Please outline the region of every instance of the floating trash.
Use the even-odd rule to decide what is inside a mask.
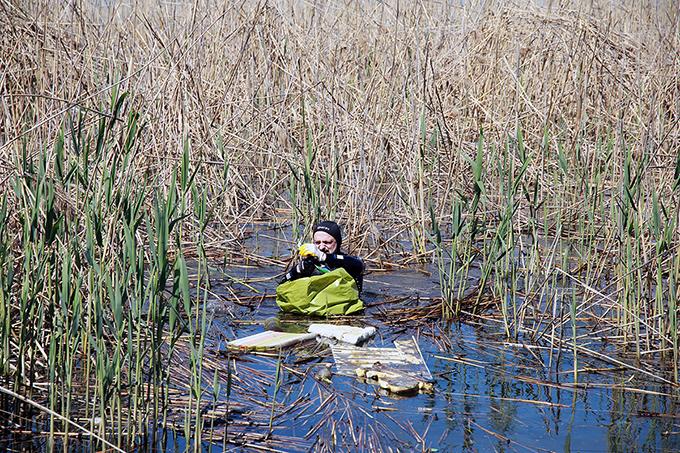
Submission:
[[[325,338],[329,338],[354,345],[357,345],[364,342],[375,335],[376,331],[375,327],[359,327],[342,325],[324,324],[311,324],[308,329],[308,333],[313,333]]]
[[[396,348],[380,348],[358,347],[341,343],[330,345],[336,365],[339,374],[376,380],[380,387],[397,394],[405,394],[414,393],[420,390],[432,392],[434,380],[423,358],[416,341],[413,337],[406,340],[398,340],[394,342]]]

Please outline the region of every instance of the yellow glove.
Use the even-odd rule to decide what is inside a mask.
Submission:
[[[299,247],[299,255],[303,258],[314,258],[323,263],[326,259],[326,253],[322,252],[313,244],[309,243],[305,243]]]

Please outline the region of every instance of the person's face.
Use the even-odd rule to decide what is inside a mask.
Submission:
[[[325,253],[333,253],[336,251],[337,245],[336,241],[333,236],[325,232],[321,231],[314,232],[313,241],[318,249]]]

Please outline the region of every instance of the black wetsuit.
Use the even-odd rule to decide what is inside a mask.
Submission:
[[[321,263],[313,259],[308,258],[300,261],[285,275],[281,283],[297,279],[303,277],[308,277],[314,275],[321,275],[324,271],[331,271],[339,268],[343,268],[355,279],[359,293],[361,293],[363,284],[363,274],[365,267],[363,261],[358,257],[345,254],[341,251],[339,253],[327,254],[325,262]]]

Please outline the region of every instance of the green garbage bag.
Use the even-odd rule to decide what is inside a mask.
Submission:
[[[345,269],[340,268],[320,275],[300,278],[280,284],[276,290],[276,302],[282,310],[289,312],[320,316],[341,315],[353,314],[364,309],[363,302],[360,300],[355,280]]]

